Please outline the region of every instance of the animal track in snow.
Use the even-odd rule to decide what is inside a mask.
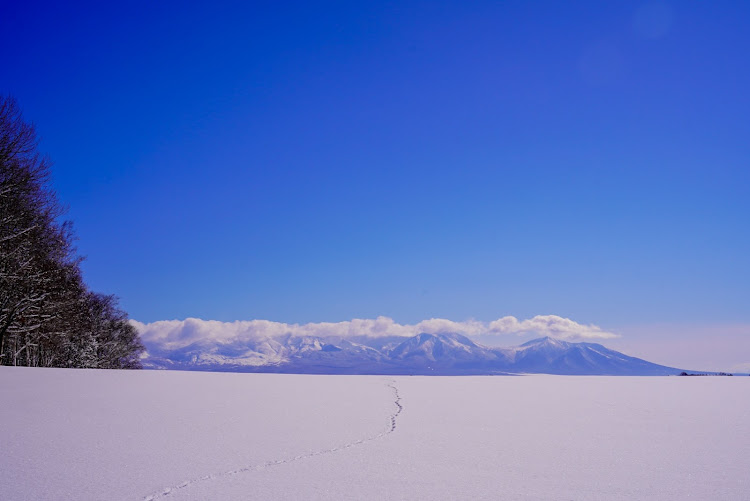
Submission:
[[[256,471],[260,471],[272,467],[290,463],[300,460],[337,452],[380,439],[396,431],[397,418],[403,410],[401,399],[395,380],[391,380],[386,385],[393,390],[394,396],[394,404],[396,408],[395,412],[389,416],[389,427],[384,431],[374,436],[357,440],[346,444],[328,449],[320,450],[305,454],[296,456],[289,458],[272,461],[268,461],[262,464],[250,465],[233,470],[218,474],[211,474],[198,478],[185,481],[175,486],[163,488],[159,491],[146,496],[141,501],[155,501],[171,495],[178,491],[189,487],[198,483],[228,477],[242,473]]]

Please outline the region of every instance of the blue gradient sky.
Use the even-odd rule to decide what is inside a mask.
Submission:
[[[261,318],[284,322],[336,321],[385,315],[410,324],[429,317],[490,320],[509,315],[555,314],[614,330],[637,325],[750,325],[750,13],[750,3],[741,1],[609,2],[352,2],[314,3],[208,2],[202,6],[163,2],[27,2],[7,4],[0,22],[0,92],[14,94],[42,136],[42,148],[54,161],[54,183],[76,226],[87,281],[96,290],[117,294],[130,316],[144,322],[190,316],[222,320]]]

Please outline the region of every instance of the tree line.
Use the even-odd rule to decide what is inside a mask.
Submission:
[[[38,141],[34,126],[25,122],[15,98],[0,95],[0,364],[18,366],[100,368],[140,368],[140,355],[144,349],[136,329],[129,323],[127,314],[119,308],[116,297],[90,291],[84,282],[80,266],[82,260],[73,244],[75,238],[71,221],[61,221],[64,211],[50,185],[50,160],[38,153]]]

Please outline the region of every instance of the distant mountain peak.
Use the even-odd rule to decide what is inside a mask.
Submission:
[[[569,347],[572,343],[548,336],[544,336],[546,337],[537,338],[526,342],[520,345],[521,347],[538,346],[542,345],[558,347],[564,348]]]

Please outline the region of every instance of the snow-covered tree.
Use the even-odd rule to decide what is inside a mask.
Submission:
[[[49,187],[50,162],[37,152],[37,140],[34,127],[24,121],[16,101],[9,97],[0,96],[0,363],[7,365],[138,368],[138,356],[143,350],[139,338],[127,321],[127,315],[118,309],[115,297],[98,295],[88,291],[81,277],[79,257],[73,245],[74,237],[71,223],[58,221],[63,212],[55,194]]]

